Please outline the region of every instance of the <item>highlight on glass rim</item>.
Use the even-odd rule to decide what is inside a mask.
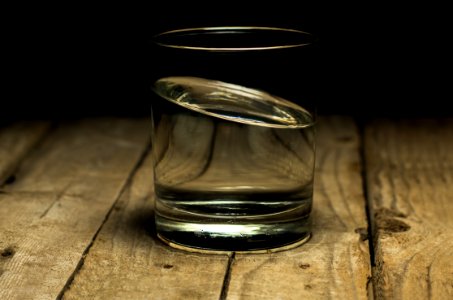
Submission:
[[[154,37],[154,42],[163,47],[175,48],[191,50],[214,51],[220,52],[237,51],[252,51],[273,50],[307,46],[313,44],[317,39],[311,34],[303,31],[292,29],[269,27],[235,26],[227,27],[213,27],[191,28],[173,30],[161,33]]]

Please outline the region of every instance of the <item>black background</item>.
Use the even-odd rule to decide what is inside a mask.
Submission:
[[[240,25],[272,26],[298,29],[314,33],[319,39],[319,80],[316,87],[320,113],[336,113],[360,116],[437,116],[453,115],[448,107],[452,97],[450,89],[451,66],[448,45],[452,36],[448,24],[447,10],[441,7],[346,4],[289,4],[279,1],[256,5],[241,3],[212,1],[205,4],[187,3],[183,5],[174,2],[134,7],[130,5],[83,6],[15,7],[4,11],[9,17],[5,28],[6,36],[3,43],[4,85],[0,114],[1,119],[40,118],[61,118],[95,116],[146,116],[150,114],[151,76],[153,65],[150,43],[153,35],[166,30],[186,27]]]

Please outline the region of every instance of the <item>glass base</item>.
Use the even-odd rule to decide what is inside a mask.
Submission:
[[[171,247],[187,251],[203,253],[220,254],[232,252],[257,253],[265,253],[276,252],[291,249],[300,246],[310,239],[309,220],[305,218],[283,223],[240,223],[236,224],[230,223],[200,223],[176,221],[156,215],[156,223],[157,235],[160,239]]]

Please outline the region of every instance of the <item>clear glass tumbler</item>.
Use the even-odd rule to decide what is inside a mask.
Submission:
[[[152,107],[154,182],[156,200],[155,217],[158,237],[171,246],[194,251],[271,251],[285,249],[302,244],[310,237],[309,217],[312,205],[315,152],[314,127],[314,93],[313,86],[315,61],[313,35],[297,30],[262,27],[212,27],[176,30],[162,33],[155,37]]]

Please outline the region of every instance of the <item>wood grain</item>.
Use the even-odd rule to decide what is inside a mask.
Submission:
[[[0,299],[55,299],[60,293],[78,265],[81,258],[116,200],[145,149],[148,142],[149,130],[147,122],[115,119],[99,119],[70,123],[57,128],[21,165],[15,174],[16,178],[15,182],[5,186],[0,198]]]
[[[376,267],[374,273],[376,299],[453,299],[453,119],[447,120],[425,120],[375,121],[366,128],[365,139],[367,183],[374,219],[374,235]]]
[[[350,118],[330,117],[319,120],[317,143],[317,163],[315,181],[314,209],[312,213],[313,225],[313,236],[308,243],[292,250],[262,255],[237,254],[231,266],[231,275],[227,295],[228,299],[364,299],[368,297],[368,286],[370,275],[370,264],[366,229],[367,225],[360,170],[359,137],[356,126]]]
[[[19,123],[15,123],[0,129],[0,187],[9,177],[12,182],[14,177],[10,177],[21,161],[30,150],[34,148],[37,143],[45,136],[50,126],[50,122],[21,122]]]
[[[153,214],[153,193],[151,156],[149,156],[132,181],[132,185],[127,188],[121,197],[90,250],[80,271],[76,276],[68,291],[64,295],[64,299],[219,299],[228,260],[227,255],[211,255],[193,254],[176,250],[165,245],[155,238]]]

